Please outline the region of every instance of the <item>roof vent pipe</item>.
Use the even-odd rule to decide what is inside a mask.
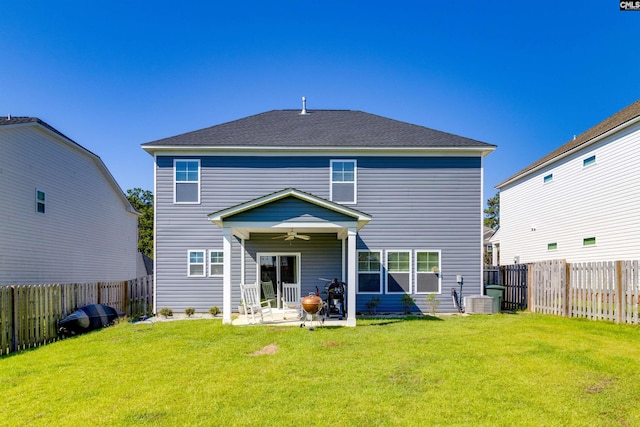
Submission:
[[[303,115],[304,115],[308,114],[306,108],[306,98],[304,97],[302,97],[302,110],[300,114]]]

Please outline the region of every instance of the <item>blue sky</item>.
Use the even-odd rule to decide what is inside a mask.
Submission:
[[[337,1],[116,1],[0,1],[0,114],[40,118],[101,157],[124,191],[136,187],[153,190],[153,159],[140,148],[140,144],[274,109],[301,108],[301,97],[306,96],[308,109],[345,109],[360,110],[496,144],[499,148],[485,159],[485,200],[495,193],[495,185],[565,142],[640,98],[640,12],[622,12],[614,0],[554,1]]]

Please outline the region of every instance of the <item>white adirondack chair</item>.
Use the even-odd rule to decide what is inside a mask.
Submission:
[[[272,281],[268,280],[270,281],[262,281],[261,284],[262,292],[264,296],[264,298],[270,302],[270,303],[275,304],[277,299],[274,289]]]
[[[257,284],[241,284],[242,301],[245,308],[245,313],[250,324],[256,322],[256,316],[259,315],[262,323],[265,319],[265,315],[269,316],[271,321],[273,321],[273,314],[270,300],[265,301],[261,301],[260,294],[260,290]]]
[[[296,284],[282,283],[282,298],[283,316],[286,320],[288,315],[293,315],[295,319],[299,319],[302,314],[301,297],[300,292],[301,294],[300,285]]]

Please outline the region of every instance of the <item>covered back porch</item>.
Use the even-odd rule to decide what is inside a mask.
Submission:
[[[367,214],[292,188],[289,188],[209,214],[209,220],[221,228],[223,236],[223,323],[232,325],[232,293],[238,292],[241,283],[261,283],[263,279],[272,281],[275,293],[279,293],[283,283],[299,283],[302,297],[317,289],[322,290],[324,280],[336,278],[348,284],[346,291],[346,326],[356,326],[356,283],[357,261],[356,241],[358,231],[372,219]]]

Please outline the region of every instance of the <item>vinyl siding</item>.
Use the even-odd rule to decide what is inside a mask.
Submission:
[[[601,141],[526,178],[501,190],[500,195],[501,213],[500,244],[501,264],[511,264],[517,255],[522,263],[551,259],[565,259],[569,262],[581,262],[631,259],[637,258],[640,239],[640,187],[639,182],[640,172],[640,125],[636,124]],[[596,237],[596,246],[583,247],[583,238]],[[595,164],[583,168],[583,160],[593,155],[597,156]],[[543,183],[544,176],[553,173],[553,182]],[[557,243],[557,250],[547,251],[547,243]]]
[[[137,216],[127,211],[122,199],[91,158],[84,151],[61,140],[35,126],[0,127],[0,181],[0,237],[0,284],[91,282],[132,279],[136,276],[137,236]],[[46,192],[46,214],[40,214],[35,211],[35,188]]]
[[[348,206],[371,215],[373,219],[360,231],[357,243],[358,249],[413,249],[442,251],[442,287],[440,311],[453,311],[450,290],[459,274],[464,276],[465,295],[481,293],[480,279],[482,238],[481,157],[398,157],[348,156],[357,161],[358,204]],[[201,203],[197,205],[173,204],[173,156],[158,156],[156,171],[156,279],[159,307],[167,306],[180,311],[189,306],[204,310],[213,305],[222,306],[222,278],[186,278],[188,249],[222,249],[222,231],[207,220],[207,214],[290,187],[327,199],[330,195],[330,160],[341,157],[319,156],[315,157],[279,156],[252,157],[232,156],[183,156],[201,160]],[[315,289],[319,277],[342,277],[341,243],[334,236],[314,235],[311,240],[287,242],[270,240],[269,235],[254,236],[246,242],[246,281],[255,281],[255,260],[250,257],[257,252],[281,251],[302,253],[303,292]],[[239,303],[239,294],[236,290],[239,282],[240,243],[233,241],[233,308]],[[401,311],[400,294],[383,295],[378,311]],[[358,296],[357,309],[362,312],[371,295]],[[419,307],[427,311],[425,296],[420,294],[416,298]]]

